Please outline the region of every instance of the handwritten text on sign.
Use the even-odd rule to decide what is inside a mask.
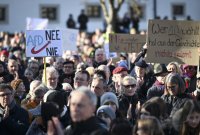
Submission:
[[[148,26],[148,34],[147,41],[149,48],[148,46],[147,56],[146,60],[149,62],[160,63],[166,63],[166,64],[172,61],[176,61],[180,63],[185,63],[193,65],[198,65],[198,54],[197,50],[200,46],[200,22],[188,21],[179,21],[159,20],[150,20]]]
[[[29,57],[37,57],[54,56],[62,56],[62,46],[61,35],[61,31],[59,30],[34,30],[32,31],[26,31],[26,56]]]
[[[142,47],[146,42],[146,36],[144,35],[140,35],[134,34],[136,35],[124,34],[110,34],[109,37],[109,44],[110,44],[109,46],[110,52],[128,52],[132,53],[133,52],[140,52],[142,48]]]

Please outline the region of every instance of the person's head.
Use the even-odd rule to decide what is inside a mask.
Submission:
[[[116,118],[118,119],[115,119],[111,122],[109,131],[110,135],[132,135],[132,127],[130,123],[128,123],[130,122],[126,120],[121,118]]]
[[[159,83],[164,84],[165,78],[165,77],[169,72],[164,64],[160,64],[156,63],[155,65],[154,63],[154,75]]]
[[[110,73],[111,75],[109,67],[106,65],[101,65],[97,68],[99,69],[97,70],[104,71],[106,76],[106,81],[108,82],[109,81]]]
[[[63,69],[63,67],[64,59],[61,57],[56,57],[56,60],[54,64],[54,67],[59,70]]]
[[[44,84],[40,84],[40,85],[33,89],[33,90],[30,94],[30,90],[29,92],[31,97],[29,98],[32,100],[37,104],[39,104],[42,100],[44,95],[48,90],[48,89]]]
[[[29,68],[33,71],[34,75],[34,76],[38,74],[37,73],[39,72],[39,64],[37,60],[31,60],[28,64],[28,68]]]
[[[127,96],[133,96],[135,94],[136,90],[136,86],[137,82],[135,78],[131,76],[127,76],[123,78],[121,86],[121,94],[123,94]]]
[[[139,119],[136,124],[136,127],[134,132],[136,133],[134,134],[141,135],[164,135],[164,133],[161,126],[160,122],[156,119],[158,118],[153,117],[149,117],[144,119]]]
[[[90,77],[89,73],[85,70],[81,70],[75,73],[74,82],[74,88],[76,89],[81,86],[88,86],[89,85]]]
[[[150,116],[153,116],[160,120],[164,119],[165,117],[166,119],[167,113],[166,107],[167,109],[167,107],[165,103],[161,98],[157,97],[154,97],[150,99],[144,103],[141,107],[139,111],[139,119],[144,119]]]
[[[78,64],[76,70],[76,71],[85,70],[86,70],[86,69],[88,65],[82,62]]]
[[[137,77],[144,77],[146,72],[146,69],[148,66],[144,60],[141,60],[135,63],[135,72]]]
[[[4,109],[5,107],[10,105],[14,99],[14,92],[15,92],[11,86],[7,84],[1,83],[0,86],[0,107],[1,105]]]
[[[32,69],[28,68],[26,68],[24,74],[25,77],[29,80],[33,80],[34,78],[34,73]]]
[[[63,63],[63,72],[66,74],[72,74],[74,71],[74,62],[72,61],[67,61]]]
[[[8,62],[9,52],[5,50],[2,50],[0,53],[0,61],[7,63]]]
[[[188,100],[181,109],[177,110],[173,116],[172,117],[172,124],[175,130],[180,131],[185,134],[186,133],[187,135],[187,131],[191,129],[191,130],[198,129],[200,130],[200,105],[198,101],[192,100]]]
[[[197,71],[196,66],[194,66],[185,64],[183,65],[182,66],[184,75],[186,75],[191,78],[195,75]]]
[[[16,79],[10,82],[12,83],[10,84],[11,86],[15,91],[15,96],[18,97],[22,98],[26,91],[25,88],[23,81],[20,79]]]
[[[9,59],[8,62],[8,66],[7,64],[8,68],[7,66],[9,73],[14,74],[15,74],[15,72],[19,70],[19,67],[17,61],[13,59]]]
[[[167,66],[167,70],[174,73],[178,73],[178,74],[182,75],[182,72],[181,68],[180,68],[178,63],[176,62],[170,62]]]
[[[171,73],[167,75],[165,81],[165,90],[166,94],[175,95],[175,96],[184,92],[185,92],[185,85],[183,80],[179,74],[175,73]]]
[[[46,63],[50,64],[52,66],[54,62],[54,57],[46,57]]]
[[[46,86],[50,89],[55,89],[57,87],[58,79],[59,75],[57,70],[53,67],[47,67],[46,70],[46,77],[47,81]],[[43,72],[43,78],[42,79],[44,83],[45,81],[45,75]]]
[[[42,82],[38,80],[33,80],[30,84],[30,88],[29,92],[30,96],[31,94],[35,88],[41,84],[42,84]]]
[[[111,121],[115,119],[116,117],[114,110],[109,106],[107,105],[103,105],[99,107],[96,113],[97,117],[98,116],[105,121],[108,127],[110,127]]]
[[[91,84],[91,91],[96,94],[97,97],[101,97],[107,89],[107,85],[105,73],[102,71],[97,70],[94,74]]]
[[[94,111],[95,113],[97,103],[97,99],[96,95],[92,92],[91,91],[88,87],[87,87],[82,86],[77,89],[71,92],[69,101],[70,107],[70,112],[71,118],[73,122],[79,122],[84,121],[94,116]]]
[[[114,111],[115,113],[116,111],[119,107],[119,105],[117,97],[114,93],[110,92],[105,92],[101,97],[101,107],[103,105],[107,105],[111,107]]]
[[[106,59],[105,53],[104,50],[99,48],[99,50],[98,48],[95,52],[95,61],[99,63],[105,61]]]
[[[67,103],[66,102],[65,97],[61,91],[53,90],[49,90],[51,91],[46,92],[43,98],[43,102],[52,102],[56,103],[59,107],[60,114],[61,114],[64,108],[64,105],[65,107]]]

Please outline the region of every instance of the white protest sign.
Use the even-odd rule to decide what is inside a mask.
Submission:
[[[62,30],[62,35],[63,47],[63,51],[69,50],[74,51],[78,50],[77,49],[76,43],[77,41],[78,33],[79,31],[75,29],[65,29],[67,30]]]
[[[48,23],[48,19],[40,18],[32,18],[28,17],[27,19],[26,17],[26,30],[42,30],[47,29]]]
[[[199,61],[198,48],[200,48],[200,22],[194,21],[181,21],[159,20],[149,20],[148,25],[148,29],[147,46],[148,44],[147,57],[144,59],[148,62],[159,63],[167,64],[172,61],[175,61],[181,64],[186,63],[186,64],[195,65],[199,65]]]
[[[109,44],[107,42],[105,45],[104,43],[104,48],[106,55],[106,57],[107,59],[112,58],[116,58],[117,57],[117,53],[115,52],[110,52],[109,49]]]
[[[57,56],[62,56],[62,34],[60,30],[29,30],[27,31],[26,32],[26,56],[29,57],[34,57]]]

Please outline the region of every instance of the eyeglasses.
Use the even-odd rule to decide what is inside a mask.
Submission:
[[[130,85],[123,85],[126,89],[131,88],[135,88],[136,86],[136,84],[132,84]]]
[[[0,98],[1,97],[9,96],[13,93],[9,92],[11,93],[6,93],[0,94]]]

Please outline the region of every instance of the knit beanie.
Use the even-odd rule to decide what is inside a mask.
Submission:
[[[97,114],[97,116],[101,113],[106,113],[104,114],[108,115],[111,120],[115,119],[116,117],[115,113],[113,109],[107,105],[103,105],[99,107],[96,114]]]
[[[119,105],[118,100],[115,94],[111,92],[108,92],[104,93],[101,97],[101,105],[104,105],[108,102],[112,102],[116,104],[117,108],[119,108]]]

